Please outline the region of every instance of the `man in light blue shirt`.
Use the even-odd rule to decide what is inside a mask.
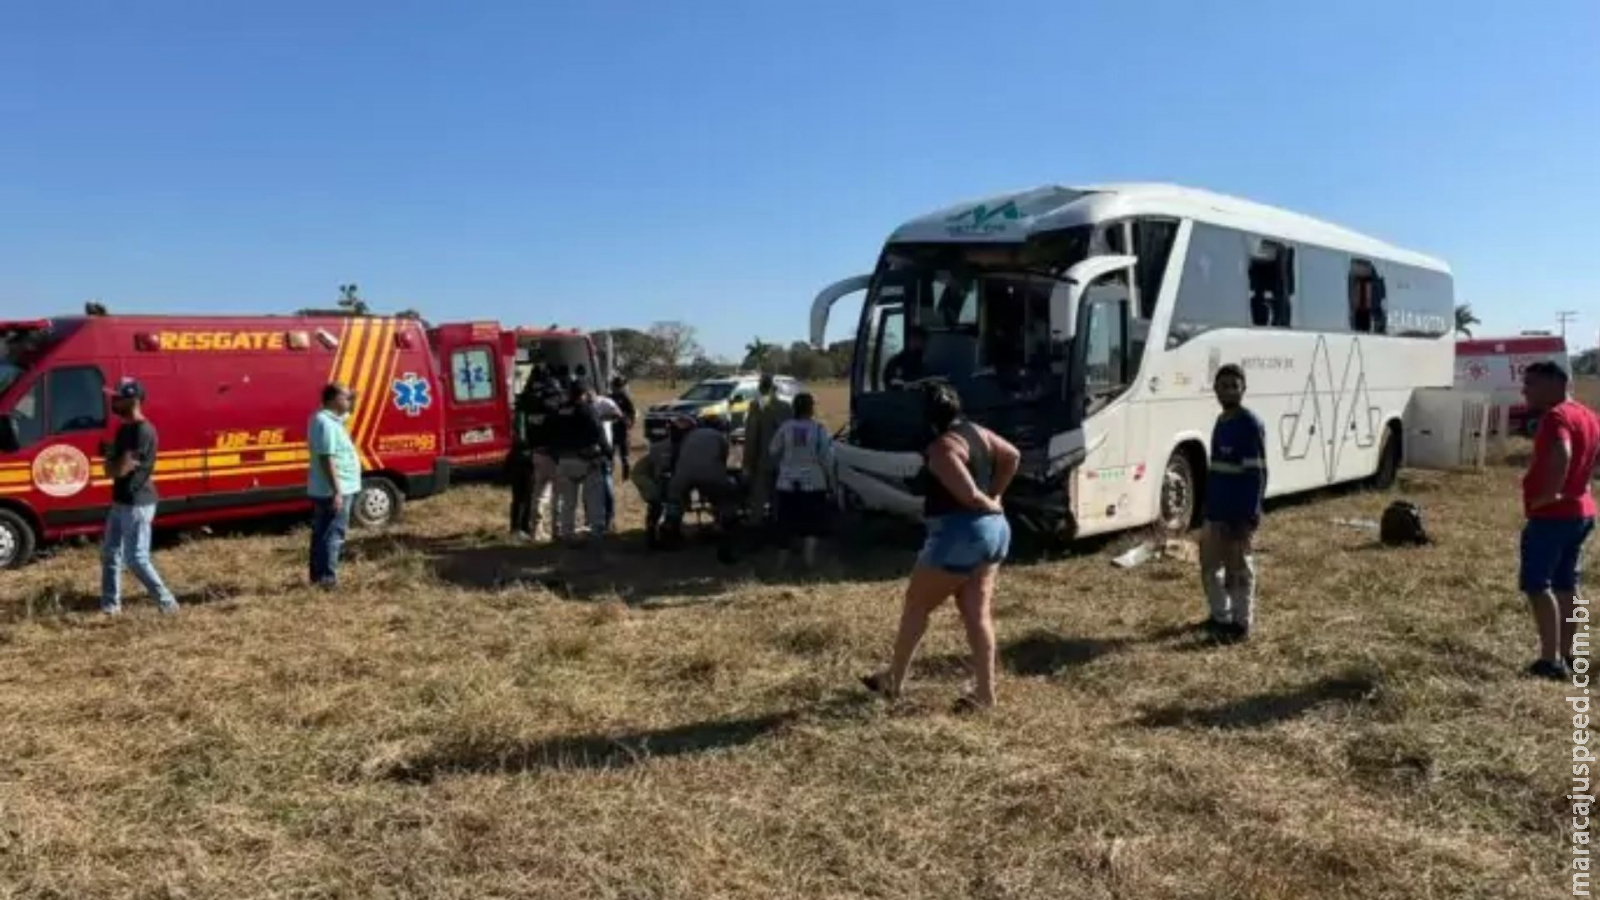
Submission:
[[[310,579],[313,585],[327,589],[336,587],[339,558],[348,528],[351,510],[361,487],[361,468],[356,449],[345,424],[354,404],[355,397],[344,385],[334,382],[323,388],[321,409],[313,416],[308,427],[310,462],[308,492],[313,504],[312,532],[310,554]]]

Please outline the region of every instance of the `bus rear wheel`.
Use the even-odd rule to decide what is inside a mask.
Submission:
[[[396,521],[399,517],[404,499],[394,483],[384,478],[368,478],[363,481],[360,492],[356,495],[351,514],[351,520],[357,527],[370,528],[383,527]]]
[[[31,526],[23,518],[8,510],[0,510],[0,570],[20,568],[32,559],[36,544],[36,537]]]
[[[1198,486],[1193,463],[1188,453],[1179,448],[1170,458],[1165,469],[1161,487],[1159,524],[1163,531],[1173,534],[1180,534],[1189,530],[1194,525],[1198,504]]]

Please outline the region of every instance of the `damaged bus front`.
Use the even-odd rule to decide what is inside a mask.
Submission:
[[[812,307],[812,340],[822,343],[830,307],[844,296],[866,290],[855,342],[849,432],[836,448],[838,482],[846,504],[911,517],[921,516],[921,500],[914,486],[930,433],[918,384],[931,380],[947,381],[960,393],[967,417],[1012,441],[1023,453],[1023,464],[1006,503],[1013,517],[1040,531],[1070,535],[1074,531],[1068,476],[1086,456],[1085,415],[1092,410],[1096,386],[1127,348],[1112,339],[1127,319],[1128,274],[1135,259],[1110,251],[1090,225],[1030,229],[1006,228],[1025,214],[1025,197],[937,217],[944,240],[913,223],[890,239],[873,274],[844,280],[821,292]],[[1058,188],[1043,204],[1054,208],[1067,199]]]

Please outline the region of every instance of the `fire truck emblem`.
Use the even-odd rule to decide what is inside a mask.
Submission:
[[[393,403],[396,408],[401,410],[411,417],[419,416],[423,410],[432,406],[431,388],[429,382],[418,377],[415,373],[408,372],[392,382]]]
[[[32,471],[33,481],[39,490],[50,497],[63,498],[76,495],[88,485],[91,477],[90,461],[81,450],[69,445],[53,445],[40,452],[33,462]]]

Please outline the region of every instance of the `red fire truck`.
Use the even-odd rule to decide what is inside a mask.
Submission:
[[[444,454],[454,471],[489,470],[502,466],[511,445],[511,419],[514,402],[535,365],[566,368],[570,373],[586,375],[599,391],[604,387],[596,382],[597,362],[592,340],[582,332],[569,329],[504,328],[496,321],[445,323],[429,328],[428,337],[441,371],[445,417]]]
[[[137,378],[147,389],[146,413],[160,432],[160,450],[154,476],[161,497],[157,525],[184,526],[309,508],[305,488],[309,460],[306,427],[329,380],[345,382],[359,394],[349,425],[364,467],[364,484],[351,516],[359,525],[383,524],[398,515],[404,499],[424,497],[447,487],[451,468],[442,451],[445,411],[439,395],[440,376],[422,323],[414,319],[363,317],[177,317],[83,316],[0,323],[0,568],[21,566],[41,541],[100,532],[110,501],[110,481],[103,476],[104,457],[117,425],[104,393],[125,378]]]

